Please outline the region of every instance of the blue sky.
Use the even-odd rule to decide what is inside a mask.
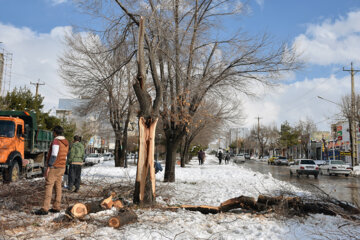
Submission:
[[[350,68],[350,62],[354,62],[355,68],[360,68],[360,1],[356,0],[304,0],[300,1],[278,0],[249,0],[246,14],[232,21],[226,20],[224,24],[230,32],[233,26],[240,27],[251,34],[257,34],[265,31],[273,37],[275,43],[280,42],[286,42],[291,46],[295,43],[307,67],[302,70],[286,75],[278,87],[274,89],[258,89],[259,98],[255,99],[241,98],[246,116],[245,127],[252,127],[256,122],[255,117],[262,116],[262,124],[274,124],[279,125],[286,120],[293,124],[301,119],[310,118],[317,123],[319,130],[329,130],[332,122],[339,118],[337,106],[317,98],[318,94],[334,102],[340,102],[342,96],[350,92],[350,74],[342,71],[343,67]],[[13,54],[12,63],[12,75],[10,88],[25,85],[33,89],[30,81],[34,82],[39,79],[47,85],[40,87],[40,93],[45,96],[46,108],[54,110],[60,97],[72,97],[57,74],[57,59],[61,54],[64,48],[62,41],[65,31],[73,31],[72,26],[84,26],[93,24],[89,17],[81,14],[71,0],[0,0],[0,43],[0,47]],[[355,79],[356,92],[360,90],[360,72]]]

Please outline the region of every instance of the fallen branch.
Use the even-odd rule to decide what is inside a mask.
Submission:
[[[239,208],[249,210],[256,212],[267,211],[277,211],[280,209],[294,215],[314,214],[319,213],[332,216],[339,215],[345,218],[352,219],[352,214],[360,214],[360,209],[357,208],[339,201],[334,202],[334,201],[309,200],[298,197],[273,196],[259,195],[258,199],[252,198],[253,197],[242,196],[225,201],[218,206],[197,205],[184,205],[167,207],[167,210],[175,210],[181,208],[191,211],[198,211],[205,214],[213,213],[214,214],[222,212],[227,212],[231,210]]]

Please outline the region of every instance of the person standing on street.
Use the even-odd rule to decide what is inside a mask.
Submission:
[[[202,159],[200,158],[202,158],[201,154],[201,150],[199,150],[198,153],[198,157],[199,165],[203,164],[202,163]]]
[[[227,151],[225,157],[225,164],[228,164],[230,160],[230,155],[229,151]]]
[[[81,178],[81,170],[83,163],[84,155],[85,153],[83,144],[80,141],[80,137],[76,135],[74,137],[74,142],[72,145],[69,156],[68,160],[69,170],[69,179],[68,190],[71,191],[78,192],[80,188]],[[72,188],[75,186],[75,189]]]
[[[201,161],[201,165],[203,165],[205,160],[205,153],[201,148],[200,155]]]
[[[53,130],[54,139],[51,144],[48,153],[46,161],[47,163],[47,167],[44,173],[45,181],[45,197],[44,202],[42,208],[34,212],[37,215],[47,215],[49,211],[52,212],[60,212],[62,192],[62,178],[64,174],[66,165],[68,151],[69,147],[69,143],[63,135],[64,131],[61,126],[55,126]],[[55,202],[53,203],[53,207],[49,210],[51,202],[53,189],[55,185]]]
[[[219,165],[220,165],[222,161],[223,155],[222,151],[219,151],[218,156],[219,161]]]

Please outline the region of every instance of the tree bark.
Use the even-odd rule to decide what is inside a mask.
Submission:
[[[155,197],[155,173],[154,164],[155,142],[155,132],[158,118],[151,122],[146,122],[145,118],[139,117],[139,149],[138,156],[137,173],[135,186],[135,190],[133,200],[135,204],[139,204],[141,206],[146,206],[154,204],[156,200]]]
[[[183,147],[181,153],[181,167],[185,167],[185,164],[189,163],[189,154],[190,142],[185,138],[183,145]]]
[[[174,141],[173,138],[169,137],[171,138],[167,138],[166,147],[166,162],[164,178],[164,182],[175,182],[175,176],[176,156],[176,151],[178,146],[178,142]]]
[[[122,147],[122,137],[118,135],[120,134],[115,134],[116,139],[115,140],[115,167],[124,167],[124,159],[123,152],[125,151]]]

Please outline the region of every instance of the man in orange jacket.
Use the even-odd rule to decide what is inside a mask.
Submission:
[[[34,212],[37,215],[47,215],[49,211],[51,212],[60,212],[62,192],[62,187],[61,185],[63,176],[65,171],[67,156],[69,148],[69,143],[63,135],[64,129],[60,126],[54,126],[53,133],[55,138],[51,144],[47,157],[47,167],[45,171],[44,176],[46,181],[45,186],[45,197],[44,202],[42,208]],[[53,207],[49,210],[54,186],[55,186],[55,202],[53,203]]]

